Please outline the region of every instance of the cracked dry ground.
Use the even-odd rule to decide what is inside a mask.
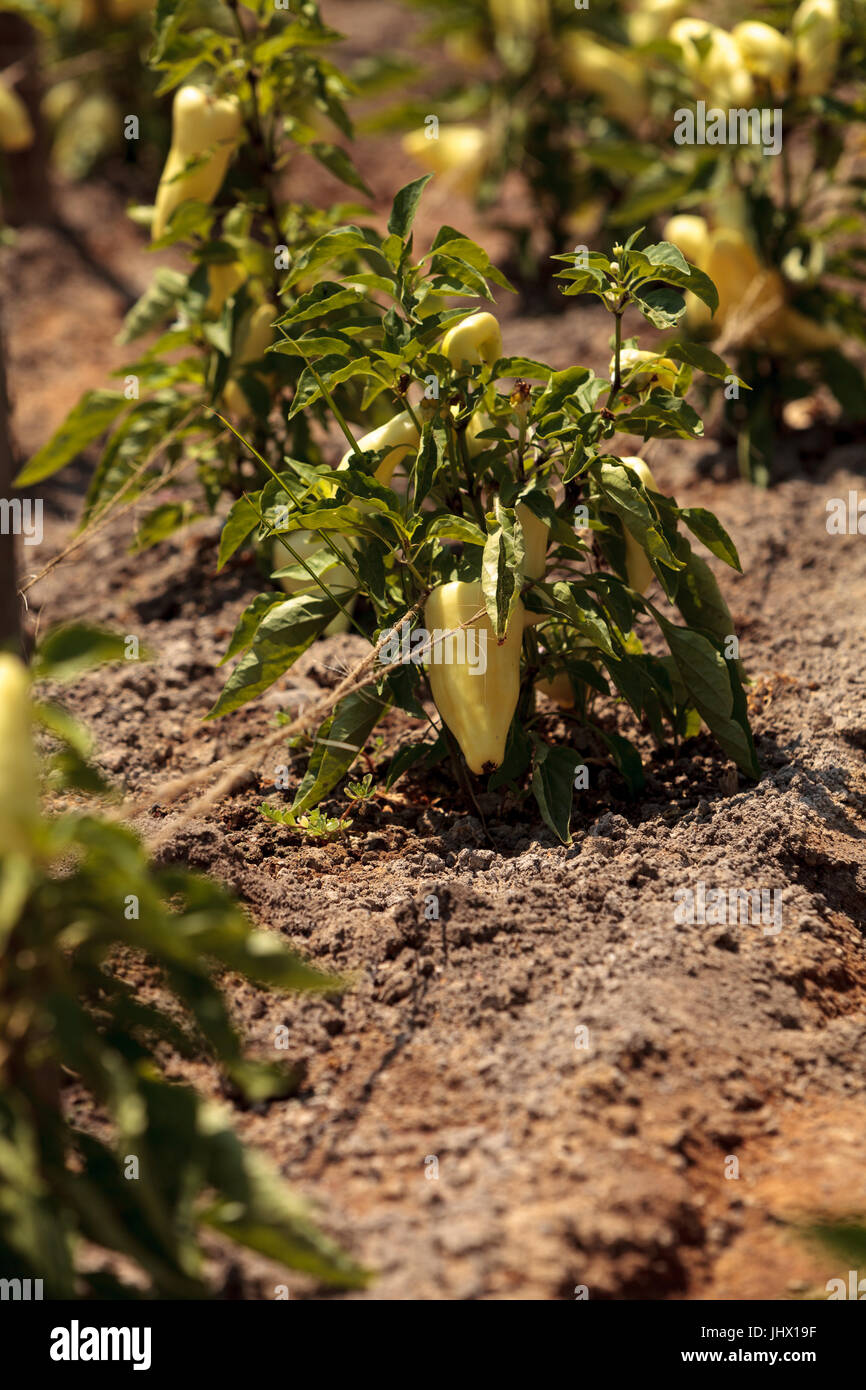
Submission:
[[[235,1108],[235,1122],[318,1207],[321,1221],[378,1275],[364,1298],[570,1298],[580,1284],[595,1298],[785,1298],[845,1271],[796,1233],[803,1215],[866,1210],[862,1148],[866,1062],[864,918],[866,691],[866,538],[827,535],[825,501],[862,485],[862,444],[829,450],[817,439],[818,476],[790,480],[768,495],[698,476],[693,461],[707,446],[656,445],[651,459],[661,485],[685,504],[714,508],[738,542],[746,576],[722,575],[742,641],[763,779],[756,787],[737,779],[707,737],[662,754],[643,741],[651,777],[640,801],[627,802],[618,781],[602,771],[576,800],[574,845],[562,849],[541,830],[531,810],[484,798],[494,849],[443,779],[399,784],[394,799],[358,818],[346,842],[312,849],[258,816],[260,801],[275,798],[269,767],[205,819],[179,823],[165,852],[218,875],[239,893],[259,921],[355,984],[340,1000],[279,999],[230,981],[237,1017],[254,1052],[268,1055],[277,1023],[290,1024],[291,1057],[306,1064],[299,1094],[259,1112]],[[93,728],[104,764],[118,783],[143,792],[268,730],[275,708],[318,693],[353,654],[351,638],[317,645],[267,699],[216,725],[200,722],[223,682],[217,664],[238,612],[258,585],[249,556],[216,577],[216,527],[204,522],[137,561],[125,553],[123,529],[103,535],[29,594],[42,624],[79,616],[138,634],[153,652],[150,663],[100,670],[63,691],[69,706]],[[22,446],[35,449],[77,393],[100,376],[93,359],[52,353],[59,322],[47,314],[13,337],[12,381]],[[781,889],[782,931],[675,924],[675,891],[703,880],[708,886]],[[62,325],[98,318],[95,352],[104,368],[116,319],[100,293],[68,277],[57,302]],[[214,1250],[228,1286],[246,1297],[271,1297],[278,1275],[261,1261]],[[49,545],[60,546],[77,503],[66,485],[56,488]],[[544,325],[512,318],[506,325],[506,351],[527,350]],[[38,296],[40,255],[24,266],[14,319]],[[586,316],[556,320],[557,340],[574,344]],[[212,1069],[171,1067],[219,1095]],[[393,715],[384,728],[389,746],[407,730]],[[440,921],[423,917],[428,894],[439,897]],[[289,1280],[294,1296],[314,1292],[301,1276]],[[425,1179],[425,1159],[438,1159],[438,1181]],[[578,1027],[589,1029],[589,1049],[574,1048]],[[142,828],[167,824],[156,808]]]

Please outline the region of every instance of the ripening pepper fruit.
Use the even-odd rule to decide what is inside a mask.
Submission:
[[[274,339],[273,323],[278,314],[277,308],[267,303],[257,306],[250,316],[233,363],[233,370],[237,370],[261,359]],[[227,382],[223,395],[225,403],[230,412],[243,418],[250,412],[245,395],[237,382],[231,380]]]
[[[802,96],[821,95],[826,91],[837,66],[839,51],[839,12],[837,0],[803,0],[793,17],[792,26],[794,52],[797,70],[797,93]]]
[[[542,678],[535,681],[535,688],[554,702],[562,709],[570,709],[575,707],[576,699],[573,685],[566,671],[560,671],[550,679]]]
[[[245,281],[248,277],[244,268],[239,262],[227,262],[223,263],[213,263],[208,266],[208,276],[209,294],[205,306],[205,313],[210,317],[218,317],[227,301]]]
[[[434,701],[445,724],[456,737],[471,772],[480,775],[494,770],[503,761],[508,733],[519,698],[522,637],[527,615],[520,600],[512,615],[504,642],[498,645],[485,608],[481,582],[454,581],[435,588],[425,604],[425,626],[429,633],[455,630],[467,622],[466,635],[473,633],[472,642],[484,642],[485,669],[467,659],[436,661],[437,649],[441,658],[468,654],[468,647],[446,639],[433,649],[426,668]],[[480,609],[481,616],[469,622]]]
[[[432,126],[408,133],[403,139],[402,146],[406,153],[432,173],[443,175],[451,189],[468,197],[475,195],[490,154],[490,137],[481,127],[468,124],[457,124],[440,128],[434,135]]]
[[[275,540],[272,549],[272,566],[276,570],[298,565],[295,556],[308,563],[324,549],[324,542],[319,534],[308,531],[296,531],[287,538],[295,554],[291,554],[281,540]],[[355,581],[353,575],[345,565],[336,563],[321,576],[328,589],[343,602],[349,613],[353,611],[356,600],[354,595]],[[283,575],[276,580],[287,595],[305,593],[322,594],[322,589],[314,579],[303,571],[297,576]],[[340,610],[324,630],[324,635],[329,636],[348,631],[350,624],[348,614]],[[339,548],[345,553],[350,544],[345,537],[335,535],[333,539]]]
[[[0,77],[0,148],[9,152],[21,151],[32,145],[34,138],[34,130],[26,107],[12,86]]]
[[[497,319],[490,312],[482,311],[472,315],[448,331],[443,338],[441,351],[457,370],[481,363],[490,367],[504,354],[501,332]]]
[[[487,0],[493,26],[497,34],[504,36],[527,40],[533,39],[546,28],[549,18],[548,0]]]
[[[540,518],[523,502],[518,502],[515,511],[523,532],[524,546],[524,559],[522,570],[525,577],[532,580],[542,579],[546,571],[546,554],[549,541],[550,529],[547,523]]]
[[[624,533],[626,560],[626,570],[630,587],[639,593],[644,594],[650,586],[655,576],[646,554],[640,542],[624,527]],[[649,467],[641,457],[629,456],[622,459],[623,463],[630,466],[639,476],[647,489],[654,491],[659,490]]]
[[[394,471],[405,458],[416,453],[420,442],[418,427],[408,411],[403,411],[381,426],[362,437],[358,445],[359,449],[366,451],[378,451],[388,446],[392,446],[375,469],[375,478],[382,483],[389,486]],[[340,462],[339,469],[349,467],[353,451],[347,450]]]
[[[607,47],[583,32],[566,34],[560,45],[561,62],[563,71],[579,90],[597,95],[605,112],[627,126],[633,126],[646,115],[648,104],[641,64],[627,53]]]
[[[705,257],[709,236],[709,229],[705,218],[691,214],[679,214],[669,219],[663,230],[664,239],[677,246],[688,261],[700,268]]]
[[[731,34],[705,21],[691,18],[675,20],[668,34],[669,39],[680,47],[683,57],[683,67],[699,87],[711,105],[724,108],[750,106],[754,93],[754,85],[751,75],[745,66],[743,57]],[[697,43],[710,42],[706,52],[702,53]]]
[[[629,14],[627,25],[630,42],[636,46],[642,46],[665,37],[671,25],[685,7],[686,0],[639,0],[638,6]]]
[[[648,387],[659,386],[669,391],[673,391],[679,371],[678,364],[668,357],[660,357],[650,351],[635,349],[622,349],[620,356],[621,375],[624,381],[628,373],[635,373],[629,377],[628,389],[640,390]],[[611,358],[609,373],[612,379],[615,369],[616,361],[615,353]],[[645,370],[637,370],[643,363],[647,364]]]
[[[760,21],[745,21],[733,27],[732,36],[750,73],[768,83],[775,96],[782,98],[788,93],[794,60],[794,47],[790,39],[772,26]]]
[[[0,653],[0,859],[9,854],[27,854],[31,845],[33,828],[39,817],[39,788],[32,734],[32,715],[29,672],[18,657]]]
[[[174,99],[173,112],[172,142],[158,188],[152,231],[155,240],[164,235],[171,214],[187,199],[210,204],[219,191],[232,155],[240,140],[243,119],[240,104],[235,96],[218,98],[199,88],[188,85],[179,89]],[[183,171],[190,161],[202,156],[205,160],[184,175]]]
[[[713,323],[720,330],[732,323],[737,334],[745,343],[766,349],[780,356],[800,356],[838,346],[840,332],[807,318],[786,303],[786,287],[779,272],[763,265],[743,234],[736,228],[719,228],[710,236],[705,263],[702,267],[715,283],[719,294],[719,304]],[[738,331],[737,318],[743,327]]]

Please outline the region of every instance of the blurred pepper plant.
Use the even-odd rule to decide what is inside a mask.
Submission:
[[[159,76],[158,97],[174,92],[172,144],[154,208],[136,209],[136,219],[154,227],[153,250],[184,248],[189,268],[161,267],[125,322],[121,341],[132,343],[160,334],[118,373],[120,389],[89,391],[19,476],[18,485],[30,485],[56,472],[107,432],[84,504],[82,524],[92,522],[112,506],[154,496],[184,468],[196,468],[205,509],[214,511],[225,493],[236,496],[255,478],[255,466],[239,466],[237,444],[216,413],[230,414],[275,462],[287,451],[317,457],[308,416],[287,416],[286,404],[297,386],[302,364],[297,357],[263,355],[272,338],[277,293],[302,250],[336,223],[363,210],[339,202],[325,209],[282,197],[283,184],[305,157],[316,161],[347,186],[367,191],[341,139],[352,136],[344,101],[349,87],[326,55],[339,36],[322,22],[318,5],[306,0],[285,12],[262,0],[240,6],[235,0],[161,0],[155,10],[151,65]],[[163,539],[197,513],[191,502],[163,501],[141,519],[135,544],[140,550]],[[350,416],[360,403],[344,390],[340,400]],[[301,291],[315,282],[293,279]]]
[[[506,224],[514,243],[508,269],[523,287],[549,286],[550,257],[590,234],[609,247],[609,213],[621,196],[625,179],[650,156],[640,142],[649,114],[648,92],[639,63],[624,49],[626,16],[620,0],[605,0],[578,11],[571,0],[406,0],[406,4],[435,14],[428,38],[443,43],[453,63],[448,83],[432,94],[400,103],[378,123],[405,131],[404,148],[425,167],[446,176],[453,187],[488,208],[496,201],[509,174],[519,173],[527,193],[525,215]]]
[[[671,27],[667,40],[676,77],[672,110],[692,110],[702,99],[709,117],[714,109],[744,116],[748,110],[775,119],[760,138],[753,132],[750,143],[666,144],[663,168],[638,179],[625,209],[640,218],[674,208],[682,211],[667,222],[663,232],[711,277],[719,290],[719,306],[712,319],[696,300],[689,299],[687,321],[695,338],[714,337],[753,389],[747,403],[735,393],[726,393],[726,417],[737,438],[741,472],[762,484],[771,481],[775,441],[796,412],[791,403],[813,395],[821,386],[833,393],[844,415],[857,420],[866,416],[866,385],[860,364],[866,332],[861,293],[866,274],[863,234],[866,218],[866,16],[863,5],[842,0],[805,0],[795,9],[787,5],[773,10],[775,25],[744,19],[729,32],[700,21],[682,18]],[[767,149],[771,128],[777,143]]]
[[[364,1273],[316,1229],[304,1205],[260,1158],[239,1141],[219,1108],[164,1075],[166,1049],[184,1058],[215,1060],[228,1082],[252,1103],[287,1094],[298,1084],[292,1069],[246,1058],[217,979],[226,970],[268,989],[334,991],[342,982],[319,973],[285,948],[276,935],[257,930],[221,886],[179,868],[153,866],[139,837],[103,814],[93,800],[106,790],[90,759],[89,738],[58,705],[31,701],[29,672],[17,658],[0,654],[0,1277],[43,1279],[45,1298],[113,1297],[205,1298],[212,1293],[200,1237],[210,1230],[329,1284],[352,1287],[364,1282]],[[50,633],[35,656],[34,675],[54,681],[88,664],[88,653],[113,654],[107,635],[73,627]],[[134,1269],[136,1278],[79,1260],[84,1240]],[[94,1123],[81,1128],[63,1092],[72,1086],[87,1093]],[[130,977],[130,968],[144,961],[159,974],[158,991],[149,998]],[[55,751],[40,768],[33,746],[33,722],[51,737]],[[79,805],[49,817],[41,808],[40,773],[52,798]]]
[[[222,534],[221,564],[252,536],[277,545],[286,567],[278,575],[290,594],[260,593],[239,619],[225,659],[240,657],[209,717],[227,715],[263,693],[340,614],[378,646],[364,686],[346,695],[318,730],[291,814],[306,814],[335,788],[391,705],[430,724],[424,702],[431,690],[445,725],[396,754],[386,785],[424,758],[428,766],[450,753],[467,792],[466,768],[492,774],[488,787],[531,785],[545,820],[563,840],[568,839],[575,768],[584,758],[577,748],[545,742],[534,703],[536,681],[567,683],[566,705],[594,753],[613,757],[632,790],[642,782],[641,758],[631,743],[610,729],[610,696],[622,698],[658,739],[691,735],[704,719],[723,749],[748,776],[757,776],[731,617],[711,570],[679,525],[738,570],[737,550],[717,520],[701,508],[682,508],[658,491],[644,462],[615,454],[615,435],[696,438],[702,422],[685,398],[693,368],[724,378],[729,369],[707,347],[670,343],[663,361],[623,334],[626,314],[666,329],[682,319],[687,289],[713,309],[717,298],[710,280],[666,243],[639,248],[633,235],[612,260],[600,254],[565,258],[564,293],[593,293],[614,317],[610,379],[578,365],[558,372],[541,362],[505,355],[495,317],[442,306],[444,296],[490,297],[489,283],[504,284],[481,246],[446,225],[417,264],[412,258],[412,221],[427,175],[397,194],[384,239],[353,225],[325,235],[297,262],[295,277],[329,261],[335,246],[373,254],[384,270],[322,282],[281,313],[271,356],[302,354],[307,363],[292,410],[301,411],[324,399],[332,408],[349,445],[338,470],[288,457],[263,488],[236,501]],[[364,383],[366,405],[388,398],[397,412],[390,425],[356,442],[333,399],[334,386],[348,376]],[[469,674],[466,656],[440,659],[430,644],[433,630],[466,630],[487,652],[487,673]],[[637,631],[656,624],[669,655],[647,651]],[[688,626],[676,625],[663,609],[676,606]],[[657,601],[643,596],[655,579],[661,589]]]
[[[165,123],[153,104],[153,82],[141,59],[148,40],[157,0],[8,0],[3,8],[21,15],[33,25],[40,38],[40,64],[43,87],[42,114],[51,136],[51,161],[60,174],[72,180],[83,179],[104,163],[107,157],[122,154],[133,160],[139,149],[164,136]],[[139,140],[124,140],[124,117],[129,113],[140,114]]]
[[[863,418],[866,384],[856,359],[866,328],[862,310],[866,88],[866,12],[860,0],[783,0],[755,20],[753,6],[735,5],[728,30],[692,14],[686,0],[637,0],[625,9],[616,3],[580,10],[544,0],[498,4],[493,0],[406,0],[438,12],[432,31],[471,72],[443,92],[392,113],[394,124],[420,123],[404,140],[411,155],[489,207],[499,195],[506,172],[519,170],[530,192],[531,222],[514,226],[519,273],[532,276],[543,262],[531,253],[531,229],[541,219],[547,250],[561,251],[578,238],[605,247],[616,230],[653,220],[717,284],[720,301],[716,315],[690,296],[688,329],[696,338],[719,337],[719,344],[754,390],[747,404],[735,391],[726,395],[726,418],[738,441],[741,472],[759,482],[770,481],[775,440],[788,419],[804,415],[792,403],[827,387],[848,417]],[[688,133],[681,114],[698,110],[725,112],[779,114],[773,136],[734,143]]]

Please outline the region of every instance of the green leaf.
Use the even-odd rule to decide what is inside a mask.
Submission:
[[[359,306],[366,297],[357,290],[329,281],[322,281],[300,297],[292,308],[275,321],[275,327],[317,319],[339,309]]]
[[[86,623],[74,623],[55,627],[49,631],[38,645],[32,664],[33,677],[37,680],[54,680],[69,679],[99,664],[126,659],[125,637]]]
[[[478,525],[465,518],[448,515],[436,518],[431,524],[427,532],[428,537],[458,542],[485,547],[487,540],[485,534]]]
[[[50,476],[66,465],[104,432],[129,403],[123,392],[96,390],[85,394],[53,436],[27,463],[13,482],[16,487],[29,486]]]
[[[358,757],[371,732],[386,713],[390,703],[382,700],[375,690],[364,689],[349,695],[338,704],[333,714],[318,730],[306,773],[292,804],[292,812],[296,815],[317,806],[336,785]]]
[[[122,344],[134,341],[170,318],[178,301],[186,291],[189,277],[182,273],[167,267],[161,267],[156,271],[152,283],[125,317],[118,341]]]
[[[356,168],[349,153],[340,147],[330,143],[316,141],[310,147],[310,151],[321,164],[338,179],[372,198],[374,195]]]
[[[618,769],[626,782],[632,795],[637,795],[643,788],[646,781],[642,762],[639,752],[629,740],[616,733],[596,727],[596,731],[610,752]]]
[[[256,632],[251,650],[244,655],[229,677],[218,699],[205,718],[210,720],[234,711],[258,696],[287,671],[336,616],[338,608],[330,599],[317,595],[296,595],[279,604],[267,613]]]
[[[716,516],[705,508],[680,508],[679,515],[696,537],[715,555],[740,573],[742,569],[737,550],[732,540]]]
[[[555,375],[552,369],[545,364],[529,358],[516,356],[498,358],[492,369],[490,377],[494,380],[505,377],[518,378],[526,378],[548,382]]]
[[[229,511],[220,536],[217,571],[221,570],[228,560],[239,548],[259,523],[259,515],[254,505],[247,496],[242,496],[235,501]]]
[[[522,568],[524,557],[524,545],[522,531],[512,509],[503,508],[497,502],[495,523],[488,520],[489,533],[483,549],[481,580],[486,609],[497,640],[502,641],[505,637],[511,617],[519,599],[523,581]]]
[[[285,601],[284,594],[274,592],[257,595],[243,612],[238,620],[227,650],[221,660],[220,666],[247,649],[251,644],[257,630],[265,616],[274,608]]]
[[[544,821],[562,843],[571,844],[570,824],[573,804],[575,771],[583,761],[582,755],[574,749],[550,746],[533,734],[534,760],[531,788]]]
[[[642,291],[632,291],[634,302],[645,318],[657,328],[663,330],[674,327],[685,311],[685,302],[681,293],[674,289],[666,286],[661,286]]]
[[[730,376],[744,389],[751,389],[748,384],[735,375],[721,357],[702,344],[689,342],[674,342],[665,345],[663,355],[675,361],[687,364],[716,379],[727,380]]]
[[[395,195],[387,227],[388,233],[396,236],[405,241],[411,230],[419,202],[425,188],[434,175],[426,174],[403,186]]]
[[[323,265],[355,251],[370,248],[371,236],[360,228],[351,224],[343,227],[332,228],[319,237],[308,247],[293,258],[291,269],[281,288],[282,293]]]
[[[705,637],[695,631],[671,624],[652,608],[654,616],[665,636],[679,674],[691,700],[724,751],[749,776],[757,780],[760,774],[750,730],[743,711],[735,711],[735,695],[741,690],[737,673]]]
[[[130,553],[138,554],[154,546],[167,538],[183,527],[202,516],[201,512],[196,510],[191,500],[181,503],[172,502],[159,505],[138,522],[135,537],[130,547]]]

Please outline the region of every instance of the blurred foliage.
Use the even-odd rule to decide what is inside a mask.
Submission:
[[[266,989],[335,991],[343,982],[313,970],[269,932],[257,930],[223,888],[182,868],[154,865],[137,835],[101,814],[98,805],[47,816],[40,811],[30,721],[34,717],[56,749],[46,769],[53,797],[105,791],[91,760],[90,739],[57,704],[29,704],[25,667],[3,655],[0,668],[0,967],[0,1278],[42,1278],[46,1297],[207,1298],[211,1293],[201,1236],[211,1230],[326,1283],[356,1287],[366,1276],[313,1223],[303,1202],[284,1187],[274,1170],[238,1140],[221,1109],[164,1074],[169,1056],[215,1062],[233,1088],[251,1103],[286,1095],[298,1084],[292,1068],[246,1058],[224,997],[221,979],[227,971]],[[49,636],[37,654],[36,672],[54,681],[88,664],[116,656],[109,633],[71,627]],[[117,1258],[80,1263],[82,1240]]]

